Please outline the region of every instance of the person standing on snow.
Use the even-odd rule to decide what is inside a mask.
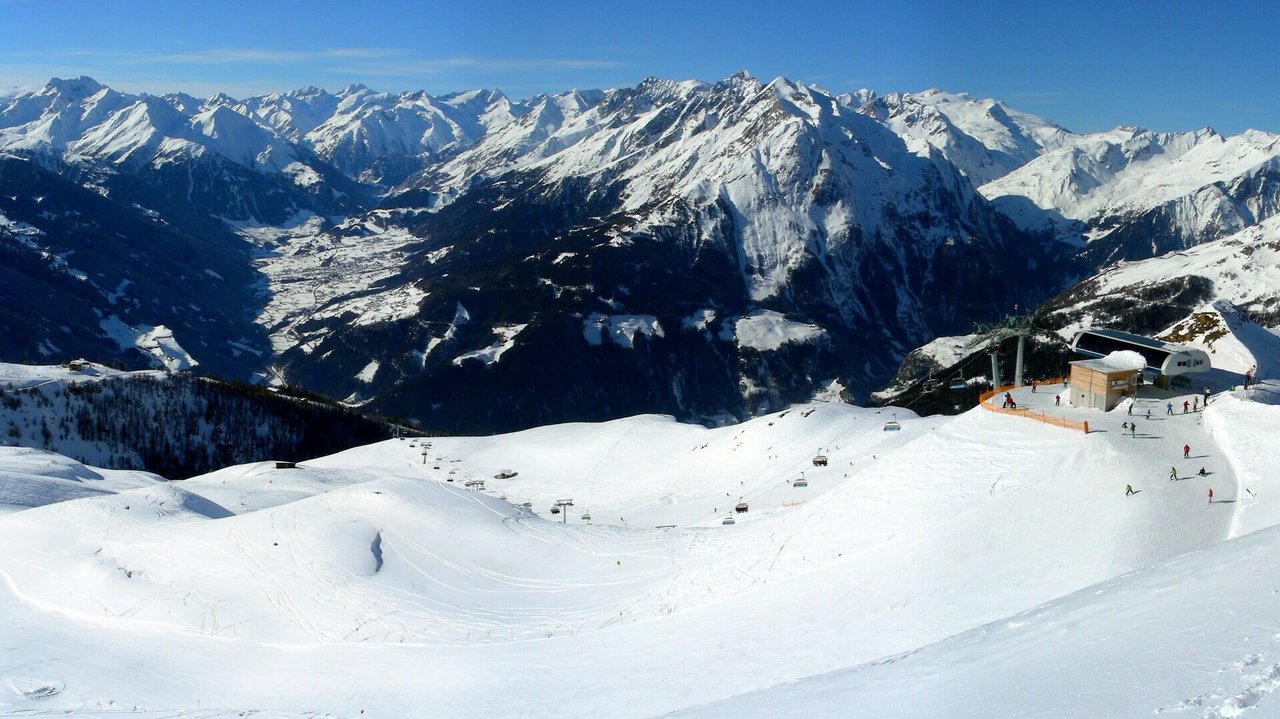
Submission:
[[[1146,412],[1146,419],[1149,420],[1151,419],[1151,410],[1148,408]]]
[[[1179,478],[1177,476],[1176,467],[1171,467],[1170,478],[1169,476],[1170,481],[1175,481]]]
[[[1131,485],[1127,484],[1126,487],[1126,496],[1129,496],[1135,493]]]
[[[1199,396],[1193,398],[1192,411],[1195,412],[1199,410]]]
[[[1211,504],[1213,503],[1213,490],[1210,488],[1208,491],[1208,503]]]
[[[1136,423],[1130,425],[1130,429],[1131,435],[1132,438],[1136,438]]]
[[[1055,398],[1055,406],[1060,406],[1060,395],[1056,395]]]
[[[1171,401],[1167,403],[1167,415],[1172,415],[1173,413],[1173,406]]]
[[[1189,457],[1189,452],[1190,450],[1189,445],[1184,444],[1184,459],[1190,458]]]
[[[1133,402],[1130,402],[1127,409],[1127,414],[1132,417],[1133,409]]]
[[[1184,400],[1183,407],[1183,412],[1184,414],[1188,412],[1189,406],[1189,402]]]

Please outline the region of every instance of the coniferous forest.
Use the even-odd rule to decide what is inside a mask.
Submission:
[[[23,389],[0,389],[0,444],[41,447],[96,466],[117,469],[144,469],[175,480],[235,464],[268,460],[303,460],[391,437],[394,425],[353,411],[314,395],[293,396],[259,387],[182,374],[125,375],[87,383],[54,383]]]

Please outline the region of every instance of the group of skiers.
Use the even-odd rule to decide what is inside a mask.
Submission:
[[[1201,407],[1200,396],[1195,396],[1192,401],[1183,400],[1183,413],[1199,411]],[[1129,432],[1132,436],[1136,436],[1136,423],[1127,423],[1122,424],[1123,429]],[[1169,477],[1170,482],[1179,480],[1176,466],[1171,466]],[[1183,459],[1190,459],[1190,444],[1183,444]],[[1211,389],[1207,387],[1204,390],[1204,407],[1208,405],[1211,393]],[[1166,415],[1174,415],[1172,400],[1166,403]],[[1126,484],[1126,497],[1137,493],[1130,484]],[[1210,487],[1207,491],[1208,504],[1212,504],[1214,499],[1213,491]],[[1202,466],[1197,473],[1198,476],[1206,477],[1210,474]],[[1134,411],[1132,402],[1128,408],[1128,413],[1131,417]],[[1146,418],[1150,420],[1150,409],[1146,413]]]

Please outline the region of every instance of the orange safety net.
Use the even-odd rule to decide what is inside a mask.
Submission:
[[[1088,432],[1088,423],[1050,415],[1043,412],[1027,409],[1014,409],[996,406],[988,401],[993,397],[1016,387],[1015,385],[1004,385],[980,394],[979,405],[988,411],[1022,417],[1048,424],[1078,431]],[[1037,386],[1050,386],[1064,382],[1063,378],[1055,378],[1042,382],[1037,382]]]

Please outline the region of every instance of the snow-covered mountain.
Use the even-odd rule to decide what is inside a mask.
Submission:
[[[1065,272],[1064,246],[1029,239],[990,206],[952,164],[918,156],[897,135],[829,94],[779,78],[766,84],[742,73],[715,84],[649,79],[633,89],[607,91],[600,99],[573,94],[543,100],[543,108],[482,139],[387,203],[410,233],[425,240],[408,254],[400,275],[381,281],[380,294],[410,284],[422,298],[416,313],[375,325],[325,308],[294,327],[296,345],[281,356],[286,375],[339,396],[377,397],[373,406],[454,429],[501,421],[514,395],[524,395],[519,421],[531,423],[567,416],[597,419],[639,411],[671,411],[688,418],[736,417],[805,398],[834,382],[860,393],[878,384],[895,363],[890,358],[941,332],[966,329],[974,318],[996,316],[1003,307],[1037,302],[1043,281]],[[812,327],[812,332],[783,332],[799,340],[756,347],[741,331],[745,317],[767,317],[785,327]],[[543,393],[526,381],[534,372],[555,374]],[[466,308],[468,324],[457,324],[458,307]],[[438,408],[429,411],[420,400],[426,395]]]
[[[270,378],[456,429],[500,429],[570,418],[597,419],[654,410],[715,423],[834,391],[863,396],[887,382],[903,355],[936,337],[967,333],[975,323],[1035,305],[1121,258],[1149,257],[1252,227],[1274,213],[1274,138],[1259,132],[1224,139],[1210,132],[1163,134],[1132,130],[1081,136],[995,100],[943,92],[835,95],[781,78],[765,83],[742,73],[715,83],[650,79],[633,88],[570,91],[514,101],[495,91],[381,93],[356,84],[335,93],[313,87],[249,98],[127,95],[86,78],[53,81],[37,92],[0,99],[0,231],[15,312],[0,319],[18,338],[3,359],[30,361],[84,356]],[[549,372],[554,383],[528,379]]]
[[[844,96],[845,102],[881,122],[905,139],[909,148],[925,157],[935,151],[962,171],[977,187],[1006,175],[1045,153],[1076,141],[1075,135],[1043,118],[1016,110],[994,99],[975,99],[963,93],[952,94],[934,88],[920,93],[896,93],[878,97],[864,94]]]
[[[1120,127],[1107,132],[1085,135],[1045,153],[1012,172],[983,186],[980,191],[1025,227],[1084,235],[1091,245],[1086,251],[1094,266],[1101,267],[1122,259],[1140,259],[1183,249],[1242,230],[1276,214],[1279,203],[1280,136],[1253,130],[1225,138],[1210,129],[1178,133],[1158,133],[1139,128]]]

